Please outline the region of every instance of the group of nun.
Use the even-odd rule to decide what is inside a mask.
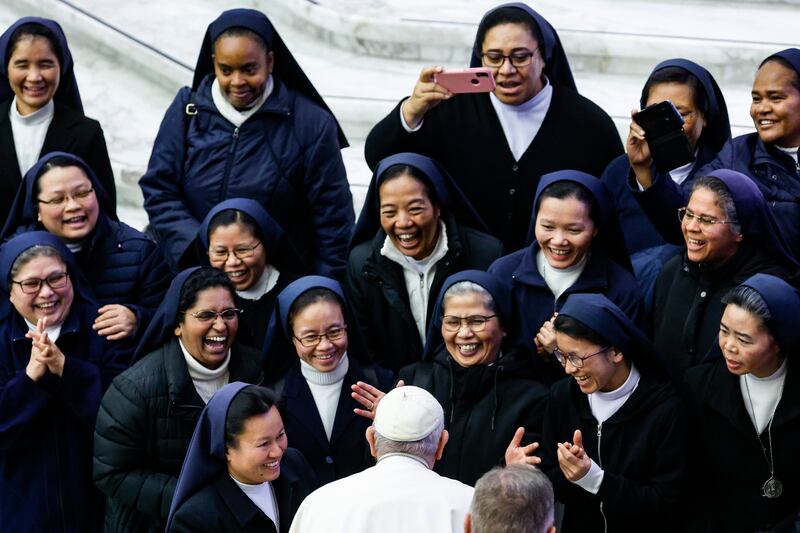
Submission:
[[[643,86],[639,108],[669,99],[680,114],[695,161],[665,173],[655,169],[644,130],[633,119],[624,147],[608,114],[579,93],[555,28],[524,3],[509,3],[488,11],[478,27],[470,66],[491,66],[498,87],[493,93],[454,95],[433,80],[440,67],[424,68],[412,92],[370,131],[364,151],[374,174],[357,221],[340,151],[348,144],[337,121],[265,15],[249,8],[225,11],[207,27],[191,86],[181,89],[166,112],[140,183],[150,224],[146,235],[118,220],[113,174],[100,123],[85,116],[65,34],[55,20],[21,18],[0,35],[0,221],[0,439],[0,530],[26,532],[287,531],[301,502],[313,489],[375,465],[364,435],[383,395],[395,386],[414,385],[428,390],[442,405],[450,438],[434,470],[470,485],[497,464],[526,463],[546,471],[561,507],[560,531],[793,531],[800,526],[800,380],[788,359],[800,348],[800,293],[796,288],[800,247],[800,50],[792,48],[770,55],[758,66],[750,110],[757,132],[732,139],[724,95],[707,69],[684,58],[658,63]]]

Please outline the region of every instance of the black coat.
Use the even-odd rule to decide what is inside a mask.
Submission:
[[[237,294],[235,298],[236,307],[244,310],[239,319],[239,328],[237,334],[237,342],[243,345],[262,350],[269,322],[272,315],[277,297],[284,288],[301,276],[295,273],[281,271],[275,287],[257,300],[250,300],[243,298]]]
[[[430,157],[441,163],[455,180],[486,223],[491,233],[502,241],[507,253],[524,246],[539,178],[544,174],[562,169],[576,169],[599,177],[611,160],[624,152],[619,135],[611,118],[595,103],[567,88],[558,86],[553,88],[552,101],[538,133],[519,161],[514,159],[496,113],[487,94],[463,94],[441,103],[427,113],[420,131],[407,133],[400,122],[400,103],[372,129],[366,141],[365,154],[369,166],[374,169],[379,160],[398,152],[416,152]]]
[[[94,442],[94,481],[107,496],[105,531],[132,532],[163,531],[182,464],[204,403],[195,390],[176,337],[149,354],[114,380],[103,398],[97,419]],[[230,382],[237,381],[260,384],[262,380],[258,351],[235,345],[229,364]]]
[[[535,379],[530,353],[523,350],[505,350],[503,356],[491,366],[482,365],[466,369],[455,363],[444,348],[430,361],[423,361],[402,369],[398,377],[408,385],[415,385],[428,391],[439,401],[444,410],[446,428],[450,435],[442,457],[435,465],[434,470],[444,476],[472,485],[486,472],[495,466],[503,464],[505,451],[518,427],[523,426],[527,429],[523,444],[539,441],[548,390]]]
[[[303,455],[293,448],[287,448],[281,460],[281,474],[272,484],[277,502],[280,529],[257,507],[235,483],[226,470],[222,471],[211,483],[192,496],[175,512],[169,533],[203,533],[207,532],[232,533],[287,533],[299,505],[316,487],[313,474]]]
[[[116,192],[114,178],[102,129],[99,122],[55,101],[54,115],[45,137],[40,156],[55,151],[69,152],[82,158],[92,169],[100,180],[113,208],[116,206]],[[0,104],[0,222],[6,222],[14,199],[23,176],[18,164],[9,114],[13,98]]]
[[[393,385],[391,372],[373,366],[366,372],[354,358],[349,358],[349,369],[343,381],[330,441],[328,439],[311,391],[301,372],[299,360],[278,383],[269,386],[281,395],[281,412],[289,444],[300,451],[308,461],[321,485],[361,471],[375,464],[368,447],[364,432],[370,425],[370,421],[354,413],[353,409],[362,407],[351,396],[351,385],[359,381],[364,381],[387,392]]]
[[[746,532],[771,530],[800,512],[800,460],[797,453],[800,440],[800,373],[788,362],[783,394],[775,412],[771,433],[776,478],[783,482],[783,493],[778,499],[767,499],[761,495],[761,487],[769,477],[770,472],[761,447],[769,450],[769,437],[766,429],[760,436],[760,443],[745,406],[738,377],[729,372],[723,359],[692,368],[686,374],[685,387],[694,422],[692,435],[697,467],[692,469],[692,486],[702,494],[694,511],[694,530],[708,532]],[[777,531],[792,531],[787,525]]]
[[[718,339],[719,325],[725,306],[720,300],[728,291],[756,273],[772,274],[785,279],[788,274],[774,260],[752,244],[744,241],[735,255],[721,266],[712,269],[689,261],[685,251],[667,262],[656,282],[653,315],[653,341],[664,357],[674,378],[681,378],[686,369],[711,358],[719,357]]]
[[[349,257],[346,284],[348,296],[371,357],[375,363],[398,372],[401,367],[420,361],[423,345],[411,310],[402,266],[380,254],[386,235],[383,230],[379,230],[373,240],[362,243],[352,250]],[[426,330],[430,323],[438,294],[445,279],[450,275],[463,270],[472,269],[484,270],[502,254],[502,244],[492,236],[470,228],[458,226],[452,217],[445,216],[448,242],[448,251],[438,263],[429,295]]]
[[[563,380],[552,387],[544,422],[543,436],[539,450],[542,461],[540,467],[553,482],[556,499],[565,505],[561,532],[677,532],[686,479],[688,446],[685,409],[673,386],[659,383],[642,373],[638,386],[619,410],[600,426],[592,414],[587,395],[581,392],[574,379]],[[565,478],[559,467],[556,453],[558,443],[572,442],[575,429],[581,429],[585,451],[605,472],[598,494],[592,494]]]

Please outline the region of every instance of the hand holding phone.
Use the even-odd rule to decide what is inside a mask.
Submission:
[[[483,67],[455,70],[444,70],[434,75],[434,81],[452,93],[456,94],[469,93],[482,93],[495,91],[495,82],[492,73],[492,69]]]
[[[654,165],[659,172],[667,172],[694,161],[694,154],[688,139],[683,131],[683,118],[671,102],[667,100],[652,105],[633,115],[633,119],[645,132],[646,139]]]

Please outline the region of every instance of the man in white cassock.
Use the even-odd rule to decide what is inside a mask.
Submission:
[[[473,494],[473,488],[458,481],[443,477],[432,470],[434,464],[441,456],[448,439],[442,407],[430,393],[415,386],[403,386],[394,389],[380,399],[377,405],[373,425],[367,429],[366,435],[372,455],[378,460],[376,465],[364,471],[325,485],[308,496],[297,511],[289,533],[365,533],[446,532],[461,533]]]

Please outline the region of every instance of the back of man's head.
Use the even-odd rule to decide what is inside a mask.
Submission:
[[[476,483],[470,511],[465,524],[465,533],[554,533],[554,496],[551,483],[545,474],[531,466],[525,465],[512,465],[505,468],[495,468],[483,475]]]
[[[386,454],[395,453],[414,456],[423,460],[431,467],[440,454],[447,439],[444,429],[444,417],[442,407],[432,395],[423,389],[412,386],[403,386],[394,389],[384,396],[378,404],[372,429],[372,442],[373,454],[379,459]]]

